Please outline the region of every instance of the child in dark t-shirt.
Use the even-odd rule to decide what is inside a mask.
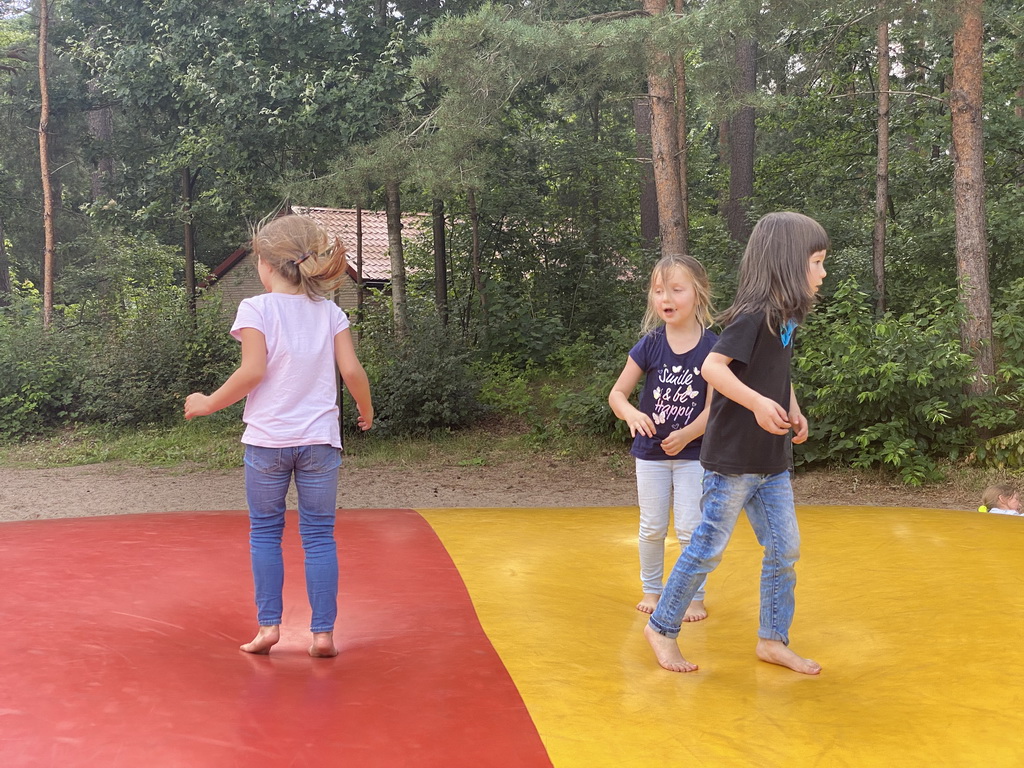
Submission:
[[[739,285],[733,305],[720,316],[724,332],[702,366],[703,376],[715,391],[700,457],[705,472],[703,482],[702,519],[670,575],[663,594],[644,632],[662,668],[679,672],[695,671],[698,667],[682,657],[677,642],[683,612],[699,586],[720,561],[740,512],[744,510],[765,552],[762,566],[760,623],[756,653],[760,659],[813,676],[821,671],[820,665],[793,652],[787,645],[794,612],[795,569],[800,541],[790,480],[792,444],[805,441],[809,430],[790,383],[790,366],[795,328],[810,311],[825,274],[824,262],[829,245],[828,235],[817,222],[796,212],[766,214],[754,227],[740,267]]]

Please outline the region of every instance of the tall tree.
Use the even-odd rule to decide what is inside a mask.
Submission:
[[[735,83],[734,96],[739,106],[729,120],[728,133],[729,182],[728,195],[724,210],[728,231],[733,240],[742,243],[749,237],[752,227],[749,217],[749,206],[754,193],[755,109],[752,99],[756,91],[758,43],[752,32],[743,34],[735,45]]]
[[[989,289],[985,200],[983,111],[983,53],[984,31],[982,0],[956,0],[958,24],[953,36],[953,67],[950,103],[954,173],[953,190],[956,230],[956,254],[958,285],[965,312],[961,333],[963,346],[975,361],[975,375],[970,388],[974,394],[990,391],[994,365],[992,342],[992,319]]]
[[[49,137],[50,107],[48,69],[49,25],[51,0],[40,0],[39,5],[38,38],[38,68],[40,96],[39,147],[40,169],[43,197],[43,217],[44,239],[43,266],[43,325],[48,328],[52,320],[55,247],[54,210],[54,194],[49,162]]]
[[[391,293],[395,334],[399,338],[403,338],[407,335],[409,326],[406,281],[406,272],[402,234],[400,183],[394,178],[385,183],[384,188],[391,274]]]
[[[679,169],[679,131],[676,108],[675,69],[672,55],[657,47],[650,54],[650,67],[647,78],[651,117],[651,136],[653,171],[657,193],[659,229],[662,255],[686,253],[686,220]],[[644,0],[644,9],[653,16],[664,15],[667,11],[667,0]]]
[[[881,316],[885,309],[885,246],[888,208],[889,156],[889,112],[890,96],[889,91],[890,69],[889,46],[889,22],[887,18],[880,21],[877,28],[878,68],[876,185],[875,194],[875,216],[872,240],[872,261],[877,313]]]
[[[448,296],[447,261],[445,207],[444,200],[440,198],[434,198],[432,205],[432,249],[434,257],[434,294],[435,306],[442,325],[447,327],[448,321]]]

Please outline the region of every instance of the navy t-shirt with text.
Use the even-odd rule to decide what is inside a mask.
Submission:
[[[638,408],[652,419],[656,428],[656,437],[649,438],[639,433],[635,436],[631,452],[634,457],[645,460],[699,459],[702,438],[691,441],[679,454],[670,457],[661,449],[661,442],[672,432],[682,428],[698,417],[704,409],[707,397],[707,386],[700,374],[701,366],[719,337],[706,329],[697,343],[690,351],[679,354],[673,352],[666,339],[664,326],[647,333],[630,351],[629,356],[644,372],[645,377]]]

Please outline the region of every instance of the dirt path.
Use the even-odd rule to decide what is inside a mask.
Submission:
[[[373,469],[342,467],[338,505],[349,508],[537,507],[635,506],[636,498],[632,473],[613,472],[603,465],[551,461],[489,466]],[[204,472],[129,467],[118,463],[51,469],[4,469],[0,500],[0,521],[153,512],[245,509],[242,471]],[[919,490],[853,473],[798,473],[793,484],[798,504],[900,506],[966,510],[977,507],[972,493],[944,485]]]

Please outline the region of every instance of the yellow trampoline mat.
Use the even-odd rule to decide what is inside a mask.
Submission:
[[[681,674],[661,670],[641,634],[646,618],[634,609],[639,596],[636,507],[571,509],[419,509],[438,534],[462,574],[484,628],[519,689],[556,768],[616,766],[887,766],[1024,766],[1024,520],[1012,517],[936,510],[853,507],[805,507],[798,510],[803,544],[798,574],[796,618],[791,632],[793,650],[824,665],[821,677],[807,677],[755,659],[761,551],[745,518],[741,519],[722,563],[708,580],[708,620],[684,626],[680,641],[684,655],[701,666],[697,673]],[[666,574],[679,551],[671,540],[666,553]]]

